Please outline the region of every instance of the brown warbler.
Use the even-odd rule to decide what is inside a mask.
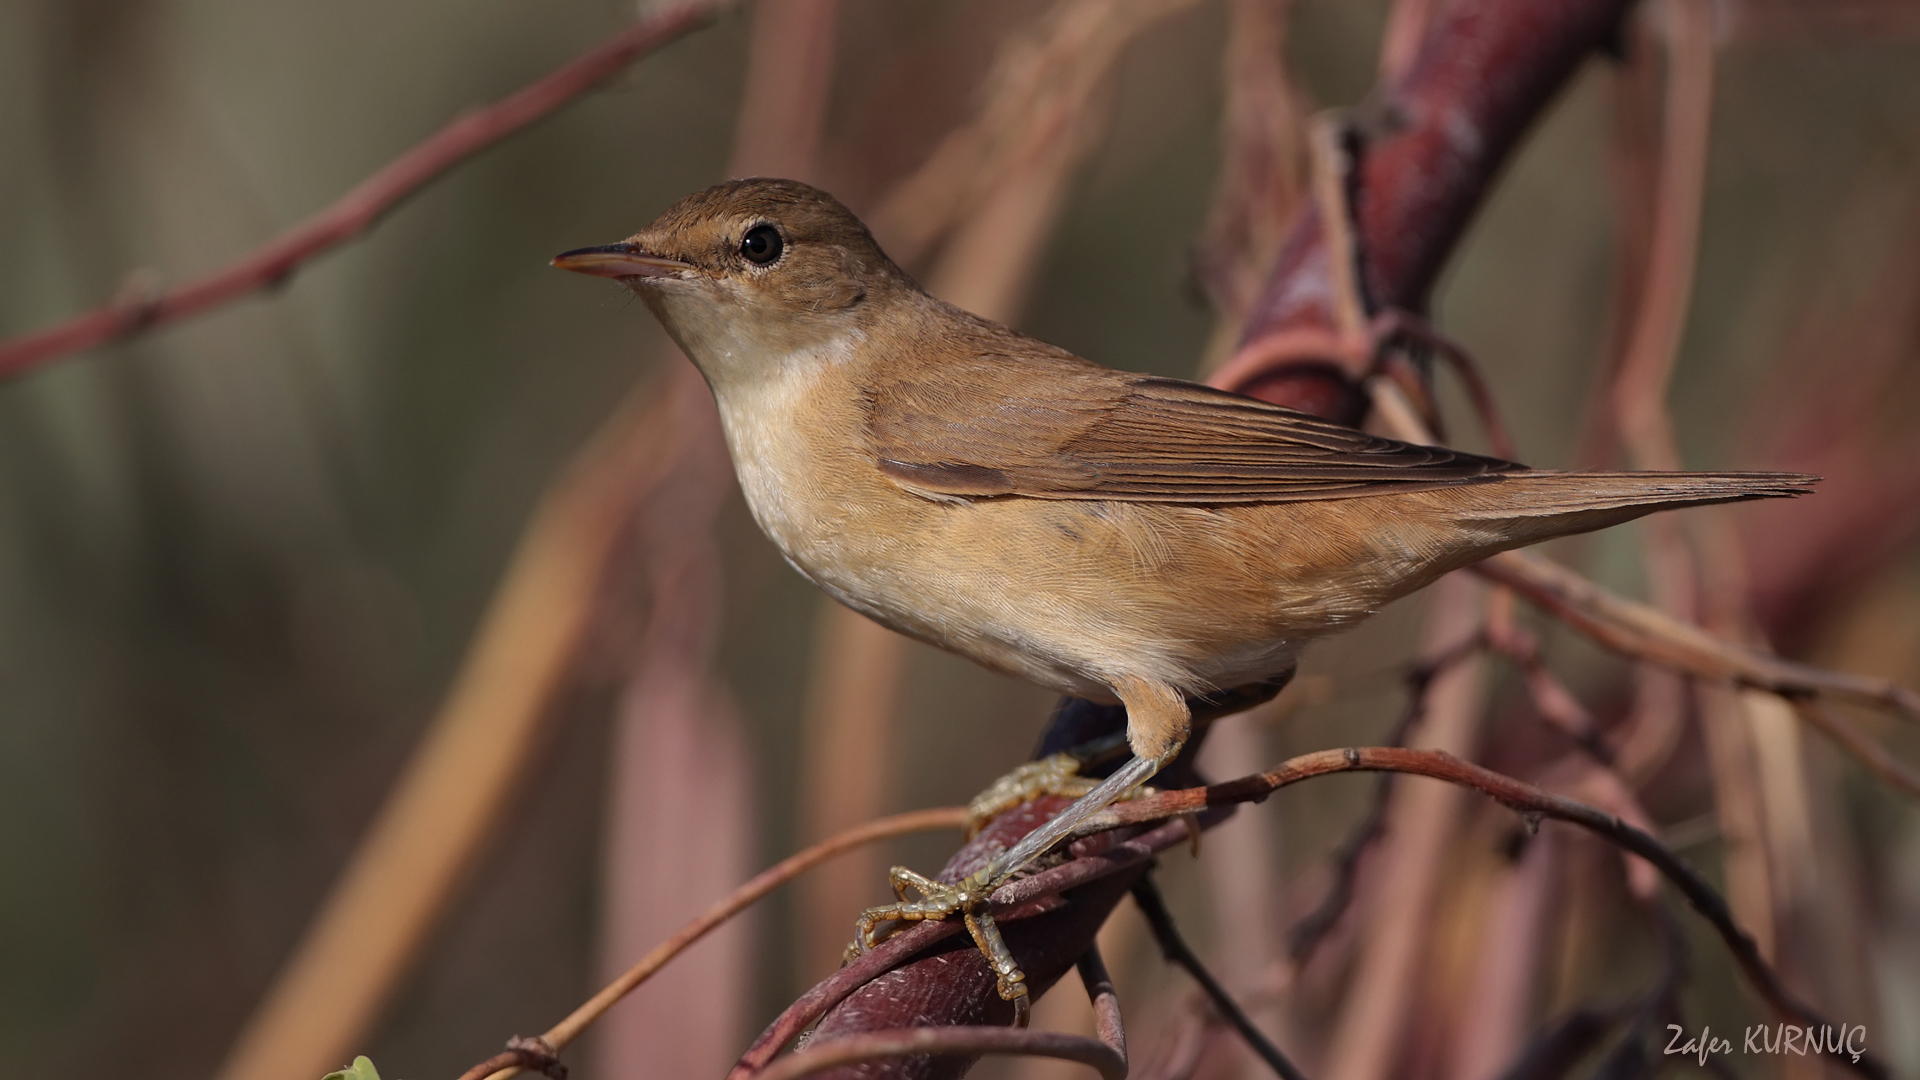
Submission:
[[[757,523],[801,573],[847,605],[898,631],[1071,696],[1125,704],[1133,760],[969,880],[944,886],[902,871],[894,879],[926,892],[925,902],[874,910],[863,920],[860,945],[870,945],[875,921],[980,912],[993,889],[1088,817],[1143,782],[1174,757],[1190,733],[1186,697],[1269,680],[1290,670],[1306,642],[1352,624],[1445,573],[1509,548],[1616,524],[1662,508],[1806,493],[1812,477],[1762,473],[1586,473],[1543,471],[1471,454],[1386,439],[1199,384],[1108,369],[931,297],[884,254],[860,220],[827,194],[795,181],[750,178],[689,195],[625,242],[563,253],[553,265],[618,280],[639,295],[711,385],[744,496]],[[1004,995],[1024,1006],[1026,987],[988,919],[975,918]]]

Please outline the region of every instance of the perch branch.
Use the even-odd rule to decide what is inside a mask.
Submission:
[[[757,1075],[758,1080],[794,1080],[835,1066],[919,1054],[976,1057],[994,1053],[1058,1058],[1090,1065],[1106,1080],[1124,1080],[1129,1071],[1124,1032],[1114,987],[1097,949],[1089,949],[1077,965],[1095,1012],[1099,1039],[1021,1028],[991,1027],[974,1025],[875,1032],[853,1036],[799,1052],[777,1061]]]
[[[704,25],[727,0],[688,0],[644,19],[495,104],[461,115],[380,169],[324,209],[223,268],[155,296],[116,299],[46,329],[0,343],[0,378],[15,376],[62,357],[197,315],[246,295],[282,284],[308,260],[362,233],[400,203],[457,164],[547,116],[646,55]]]
[[[959,919],[919,923],[899,932],[828,977],[799,998],[756,1039],[729,1074],[728,1080],[749,1080],[760,1075],[779,1051],[819,1018],[880,977],[913,961],[935,944],[963,932]],[[991,910],[1017,953],[1022,943],[1019,938],[1030,905],[1053,902],[1065,892],[1144,867],[1156,853],[1187,841],[1191,834],[1188,820],[1177,820],[1115,843],[1105,836],[1074,844],[1072,861],[1006,884],[991,900]],[[958,955],[964,959],[951,966],[985,973],[980,982],[987,994],[993,994],[994,977],[979,953],[968,945]],[[811,1047],[871,1033],[855,1029],[844,1034],[817,1029]],[[1038,914],[1033,921],[1081,914],[1074,909],[1054,907]],[[1038,986],[1037,967],[1022,955],[1021,963]],[[1201,815],[1202,826],[1225,817],[1221,811]],[[956,993],[971,994],[973,986],[959,986]],[[1056,800],[1055,811],[1067,801]]]

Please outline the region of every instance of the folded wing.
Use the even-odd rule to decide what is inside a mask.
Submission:
[[[935,498],[1029,497],[1204,504],[1263,503],[1343,498],[1484,482],[1525,470],[1524,466],[1443,448],[1416,446],[1367,434],[1298,412],[1193,383],[1112,371],[1059,352],[1032,359],[987,352],[876,387],[868,401],[868,434],[880,468],[907,489]]]

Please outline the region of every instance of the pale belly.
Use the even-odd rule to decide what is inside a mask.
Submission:
[[[1259,580],[1244,563],[1221,566],[1237,554],[1228,539],[1209,536],[1205,510],[1171,529],[1160,519],[1186,510],[1003,498],[956,504],[927,501],[880,480],[855,503],[824,499],[806,528],[768,513],[761,522],[792,564],[838,600],[896,630],[1061,693],[1112,702],[1115,677],[1137,676],[1194,694],[1267,680],[1292,667],[1304,639],[1331,626],[1271,618],[1273,580]]]

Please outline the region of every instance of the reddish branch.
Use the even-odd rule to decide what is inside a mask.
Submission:
[[[1095,1011],[1098,1039],[1020,1028],[973,1026],[908,1029],[867,1033],[840,1039],[782,1058],[756,1075],[761,1080],[793,1080],[841,1065],[858,1064],[920,1054],[970,1060],[993,1053],[1060,1058],[1093,1066],[1104,1080],[1123,1080],[1129,1072],[1125,1035],[1115,990],[1097,949],[1091,949],[1079,960],[1078,969]]]
[[[459,116],[323,209],[232,264],[179,287],[152,296],[116,299],[52,327],[0,344],[0,378],[17,375],[61,357],[196,315],[245,295],[279,285],[308,260],[365,231],[390,210],[455,165],[541,119],[620,72],[626,66],[704,24],[725,0],[689,0],[646,18],[497,103]]]
[[[927,1016],[956,1016],[948,1026],[1009,1023],[1013,1009],[995,991],[995,977],[955,920],[919,924],[892,937],[823,981],[788,1008],[750,1047],[729,1075],[729,1080],[746,1080],[759,1076],[781,1049],[818,1020],[809,1047],[871,1033],[925,1025]],[[1189,841],[1192,826],[1182,819],[1134,835],[1107,833],[1075,843],[1070,861],[1013,882],[995,895],[991,908],[1038,994],[1087,954],[1097,923],[1079,939],[1079,923],[1096,916],[1100,922],[1161,850]],[[1066,805],[1066,799],[1049,798],[1009,812],[987,829],[1004,845],[1008,834],[1026,832]],[[967,1058],[911,1058],[883,1072],[862,1071],[841,1075],[959,1077],[971,1063]],[[985,858],[986,845],[965,848],[941,877],[972,872],[961,857]],[[1059,958],[1070,940],[1081,950],[1063,962]]]

